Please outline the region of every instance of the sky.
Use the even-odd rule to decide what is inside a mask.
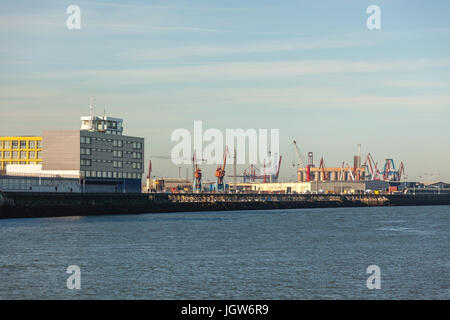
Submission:
[[[0,135],[39,135],[46,129],[78,129],[81,116],[89,113],[89,98],[93,96],[96,113],[124,118],[125,135],[145,137],[146,163],[151,155],[169,156],[176,143],[170,140],[171,133],[178,128],[193,130],[194,120],[202,120],[204,129],[280,129],[281,179],[289,180],[295,177],[293,139],[304,153],[313,151],[316,162],[323,156],[326,167],[338,167],[343,161],[351,163],[360,143],[364,157],[369,151],[381,166],[385,158],[393,158],[397,165],[403,161],[408,180],[450,180],[450,1],[382,0],[246,1],[81,1],[0,0]],[[178,176],[179,168],[164,159],[152,159],[154,176]],[[81,30],[69,30],[66,26],[68,5],[78,5],[81,10]],[[368,30],[366,8],[377,4],[381,11],[381,30]],[[207,179],[212,179],[216,165],[203,167]],[[183,177],[188,165],[181,168]]]

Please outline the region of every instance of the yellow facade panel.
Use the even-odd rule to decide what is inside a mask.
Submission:
[[[32,136],[10,136],[8,137],[0,137],[0,169],[5,169],[7,164],[38,164],[42,162],[42,137]]]

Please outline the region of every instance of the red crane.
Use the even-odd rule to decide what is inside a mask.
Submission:
[[[278,178],[280,170],[282,158],[281,154],[280,156],[278,166],[276,174],[274,175],[274,179],[277,180],[278,180]]]
[[[368,163],[371,175],[371,179],[374,180],[379,180],[380,171],[379,170],[377,167],[378,163],[376,163],[373,159],[372,155],[369,152],[368,154],[364,165],[367,166]]]
[[[327,173],[325,171],[325,167],[323,157],[322,157],[320,161],[319,170],[321,170],[322,174],[322,180],[324,181],[328,180]]]

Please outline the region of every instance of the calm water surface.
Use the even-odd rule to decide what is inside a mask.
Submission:
[[[102,216],[98,217],[84,217],[0,220],[0,299],[201,299],[450,299],[450,206],[430,206],[426,207],[390,207],[217,212]],[[370,290],[366,288],[367,267],[374,264],[381,268],[381,290]],[[68,290],[66,267],[77,264],[81,269],[81,290]]]

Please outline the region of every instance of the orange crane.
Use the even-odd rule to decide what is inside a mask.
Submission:
[[[224,158],[223,165],[219,165],[216,170],[215,175],[217,179],[216,186],[216,190],[219,191],[225,190],[224,178],[225,174],[225,170],[226,164],[227,154],[230,155],[227,145],[225,148],[224,154]]]
[[[193,182],[194,182],[193,189],[194,192],[199,193],[202,191],[202,186],[201,182],[202,176],[202,172],[200,168],[198,167],[196,155],[196,151],[195,149],[193,156],[193,177],[194,175]]]

